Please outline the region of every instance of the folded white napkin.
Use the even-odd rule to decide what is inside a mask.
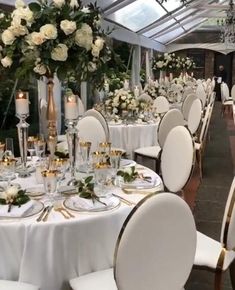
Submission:
[[[34,203],[35,202],[31,200],[26,203],[20,206],[20,207],[12,205],[10,213],[9,211],[8,213],[8,205],[0,205],[0,217],[23,217],[25,215],[27,211],[33,207]]]
[[[122,124],[122,120],[116,120],[118,121],[112,120],[108,123],[111,125],[117,125]]]
[[[115,197],[105,198],[100,198],[100,201],[106,204],[106,205],[103,204],[97,201],[94,201],[94,204],[93,201],[91,199],[87,199],[77,196],[71,198],[72,200],[73,206],[78,209],[91,210],[96,210],[108,207],[110,207],[116,202],[116,198]]]

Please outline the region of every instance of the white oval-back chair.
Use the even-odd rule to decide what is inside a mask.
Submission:
[[[203,84],[199,84],[196,89],[196,95],[202,102],[203,109],[205,107],[207,99],[207,95],[204,88]]]
[[[170,193],[160,193],[156,195],[151,195],[140,201],[128,216],[118,237],[114,259],[114,268],[92,273],[70,280],[70,285],[73,290],[159,290],[182,290],[190,274],[195,253],[196,243],[196,232],[194,220],[191,211],[186,203],[179,197]]]
[[[168,101],[165,96],[160,96],[156,98],[153,103],[153,108],[157,109],[156,110],[156,113],[159,114],[163,114],[167,112],[168,110],[169,112],[170,106]]]
[[[214,289],[217,290],[222,289],[222,275],[230,266],[230,275],[232,282],[234,288],[235,284],[235,266],[234,262],[235,256],[235,177],[230,188],[230,189],[226,204],[222,223],[221,232],[220,242],[209,237],[203,233],[197,232],[197,245],[195,258],[194,265],[203,269],[206,268],[215,272]]]
[[[194,100],[191,106],[188,116],[188,125],[187,123],[188,128],[193,136],[197,131],[201,122],[202,118],[202,104],[200,99],[195,99],[197,100]]]
[[[181,110],[185,120],[188,121],[188,117],[191,106],[193,102],[193,101],[197,99],[197,97],[195,93],[190,93],[192,94],[186,95],[188,96],[184,99]]]
[[[166,139],[162,150],[161,159],[161,171],[163,182],[165,186],[169,191],[174,192],[178,192],[182,190],[189,180],[193,168],[195,156],[194,149],[194,143],[192,139],[191,135],[188,129],[182,126],[177,126],[172,129],[169,133]]]
[[[0,289],[3,290],[39,290],[40,288],[36,286],[26,283],[14,281],[4,280],[0,280]]]
[[[79,137],[80,141],[87,141],[91,142],[91,151],[97,151],[100,142],[107,142],[106,132],[100,122],[95,117],[91,116],[86,116],[79,120],[77,126],[77,127],[79,131]]]
[[[134,151],[134,158],[136,161],[139,156],[148,158],[153,159],[156,161],[155,168],[157,172],[159,169],[159,158],[161,150],[162,149],[167,136],[171,129],[175,127],[175,126],[184,125],[184,119],[182,113],[177,109],[172,109],[166,113],[162,118],[159,124],[158,129],[157,136],[158,140],[157,145],[153,146],[143,147],[139,148]]]
[[[222,115],[227,112],[232,111],[233,101],[233,100],[230,96],[230,94],[228,86],[226,83],[222,83],[221,86],[221,96],[222,106],[221,110],[222,109],[221,113]]]

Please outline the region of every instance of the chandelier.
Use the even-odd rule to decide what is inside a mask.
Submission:
[[[221,29],[220,34],[220,41],[226,44],[228,44],[235,43],[235,16],[234,5],[233,0],[230,0],[228,9],[226,12],[226,18],[220,21],[221,20],[217,20],[217,25],[220,26]]]

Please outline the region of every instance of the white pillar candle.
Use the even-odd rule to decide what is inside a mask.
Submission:
[[[76,96],[74,95],[70,95],[65,98],[65,119],[71,119],[69,120],[77,119],[79,115],[77,100]]]
[[[139,90],[137,86],[135,86],[134,91],[134,96],[137,97],[139,96]]]
[[[20,91],[16,93],[15,106],[16,110],[16,114],[19,115],[28,115],[29,113],[29,108],[28,93],[26,92]]]
[[[126,90],[129,90],[129,81],[125,79],[124,82],[123,88]]]

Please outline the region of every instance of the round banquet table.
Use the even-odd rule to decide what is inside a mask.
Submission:
[[[126,150],[128,158],[133,158],[133,154],[136,149],[142,147],[152,146],[157,145],[157,130],[159,121],[154,123],[132,124],[109,124],[110,138],[111,144],[112,142],[112,147],[121,148]]]
[[[26,218],[6,218],[0,217],[0,255],[1,259],[0,268],[0,279],[7,279],[31,283],[39,286],[41,290],[65,290],[70,289],[68,281],[73,278],[83,274],[108,268],[113,265],[113,258],[116,241],[120,230],[125,219],[133,207],[121,202],[119,207],[110,211],[95,213],[83,213],[71,211],[76,217],[67,220],[59,213],[52,209],[47,222],[35,222],[39,214]],[[144,192],[140,193],[125,194],[120,188],[115,187],[111,191],[136,203],[145,196]],[[23,179],[18,178],[12,182],[20,183],[23,188],[42,186],[37,184],[33,173],[30,177]],[[138,165],[136,168],[145,172],[159,179],[159,177],[151,170]],[[157,190],[162,190],[162,183],[160,179]],[[42,197],[42,203],[46,197]]]

